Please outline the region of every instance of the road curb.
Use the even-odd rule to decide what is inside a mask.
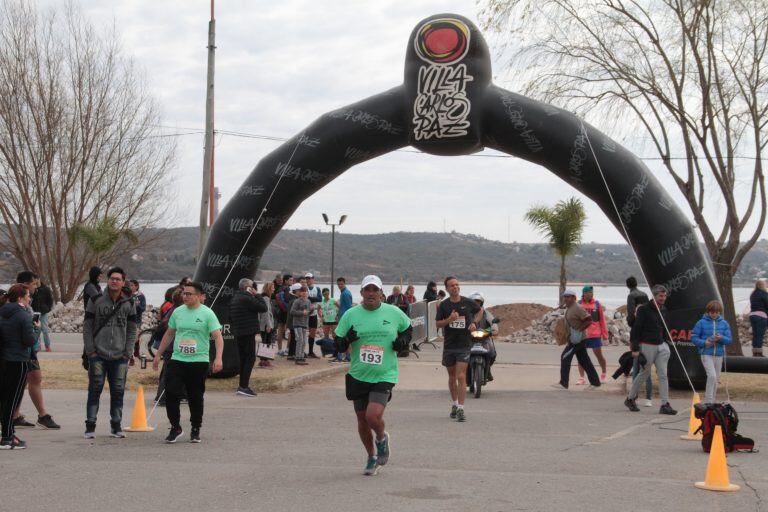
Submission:
[[[273,389],[281,389],[281,390],[308,383],[328,377],[343,373],[348,369],[348,365],[340,364],[331,367],[318,370],[312,372],[283,379],[277,382],[272,385]]]

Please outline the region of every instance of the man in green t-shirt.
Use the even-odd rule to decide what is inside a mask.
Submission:
[[[173,341],[173,353],[166,370],[166,412],[172,426],[165,442],[174,444],[183,434],[180,422],[180,399],[185,388],[190,411],[191,432],[190,442],[199,443],[203,414],[205,383],[209,368],[210,357],[209,352],[211,336],[214,340],[216,353],[212,368],[213,374],[222,370],[223,339],[221,332],[221,326],[215,313],[202,303],[203,298],[202,285],[196,282],[191,282],[184,285],[183,294],[184,305],[175,309],[169,320],[167,329],[157,350],[152,369],[157,370],[161,357],[168,345]]]
[[[392,389],[398,380],[397,353],[409,346],[412,330],[410,319],[397,307],[381,302],[382,283],[379,277],[370,274],[364,278],[361,285],[362,304],[352,307],[342,317],[335,331],[337,352],[344,353],[351,349],[351,363],[346,379],[346,395],[348,400],[352,401],[357,418],[359,436],[368,454],[364,475],[376,475],[380,466],[387,464],[391,446],[389,434],[385,430],[383,415],[385,407],[392,395]]]

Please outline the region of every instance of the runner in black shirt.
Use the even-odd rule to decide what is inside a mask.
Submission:
[[[464,403],[466,394],[466,372],[470,356],[470,351],[472,343],[470,333],[476,329],[480,308],[474,301],[460,295],[460,287],[457,278],[450,276],[445,279],[444,284],[449,296],[438,305],[436,317],[436,326],[443,329],[444,343],[442,365],[447,368],[449,379],[449,389],[452,401],[452,406],[450,416],[460,422],[465,421]]]

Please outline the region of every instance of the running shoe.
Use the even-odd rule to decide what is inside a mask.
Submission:
[[[47,352],[51,352],[52,350],[50,346],[46,346],[48,347],[45,347],[45,351]]]
[[[585,388],[585,391],[593,391],[598,389],[601,387],[598,385],[593,385],[591,384]]]
[[[125,433],[122,430],[120,423],[111,423],[111,430],[110,437],[117,438],[121,438],[121,439],[126,437]]]
[[[677,411],[672,408],[671,406],[668,402],[663,404],[662,404],[659,410],[660,415],[661,414],[670,415],[677,415]]]
[[[587,384],[586,383],[585,379],[582,377],[577,380],[575,384],[578,386],[583,385]]]
[[[319,357],[313,352],[309,352],[307,356],[309,358],[313,358],[317,359]]]
[[[626,398],[624,402],[624,404],[630,411],[635,412],[639,412],[640,409],[637,406],[634,399]]]
[[[41,426],[47,429],[59,429],[61,428],[59,424],[55,423],[50,414],[46,414],[46,415],[38,417],[37,421],[37,425]]]
[[[0,449],[6,450],[21,449],[26,449],[26,443],[18,438],[15,434],[13,437],[5,438],[0,439]]]
[[[295,362],[295,364],[300,365],[308,365],[309,363],[304,359],[297,359]]]
[[[452,405],[450,414],[449,415],[450,418],[452,419],[456,419],[457,412],[458,408],[456,405]]]
[[[19,416],[13,420],[13,424],[15,428],[34,428],[35,426],[34,424],[26,420],[24,416],[22,415]]]
[[[607,377],[606,373],[602,373],[600,376],[600,381],[603,383],[605,383],[607,379]]]
[[[247,387],[243,388],[244,387],[238,387],[236,394],[238,395],[250,397],[254,397],[257,395],[256,394],[251,388]]]
[[[190,437],[190,443],[201,443],[200,432],[200,428],[198,427],[192,427]]]
[[[653,405],[653,403],[651,399],[646,399],[644,403],[644,406],[647,407],[652,407]]]
[[[375,456],[369,456],[364,470],[364,475],[372,476],[377,474],[380,467]]]
[[[556,382],[558,383],[551,384],[550,387],[555,389],[558,390],[567,390],[568,388],[564,386],[561,382]]]
[[[168,435],[165,439],[165,443],[172,444],[177,442],[177,440],[183,436],[183,431],[181,427],[171,427]]]
[[[389,434],[385,430],[384,434],[384,438],[380,441],[376,441],[377,457],[376,459],[379,466],[385,466],[388,460],[390,453],[390,438]]]
[[[466,421],[466,417],[465,412],[463,407],[459,407],[457,410],[456,415],[456,421],[459,422],[464,422]]]
[[[93,439],[96,437],[95,433],[96,423],[94,422],[90,422],[86,421],[86,429],[84,434],[84,438],[87,439]]]

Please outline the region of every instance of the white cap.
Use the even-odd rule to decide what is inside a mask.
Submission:
[[[472,292],[474,293],[470,294],[468,298],[474,301],[479,301],[484,303],[484,296],[479,292]]]
[[[378,289],[382,289],[383,287],[381,279],[375,275],[368,275],[363,278],[361,285],[361,288],[365,288],[367,286],[372,284],[376,286]]]
[[[301,289],[302,287],[301,283],[295,283],[290,286],[289,290],[292,292],[296,291]]]
[[[563,294],[564,298],[566,296],[571,296],[578,297],[577,293],[574,291],[570,289],[566,289]]]
[[[307,278],[314,278],[314,276],[312,272],[307,272],[304,277]]]

